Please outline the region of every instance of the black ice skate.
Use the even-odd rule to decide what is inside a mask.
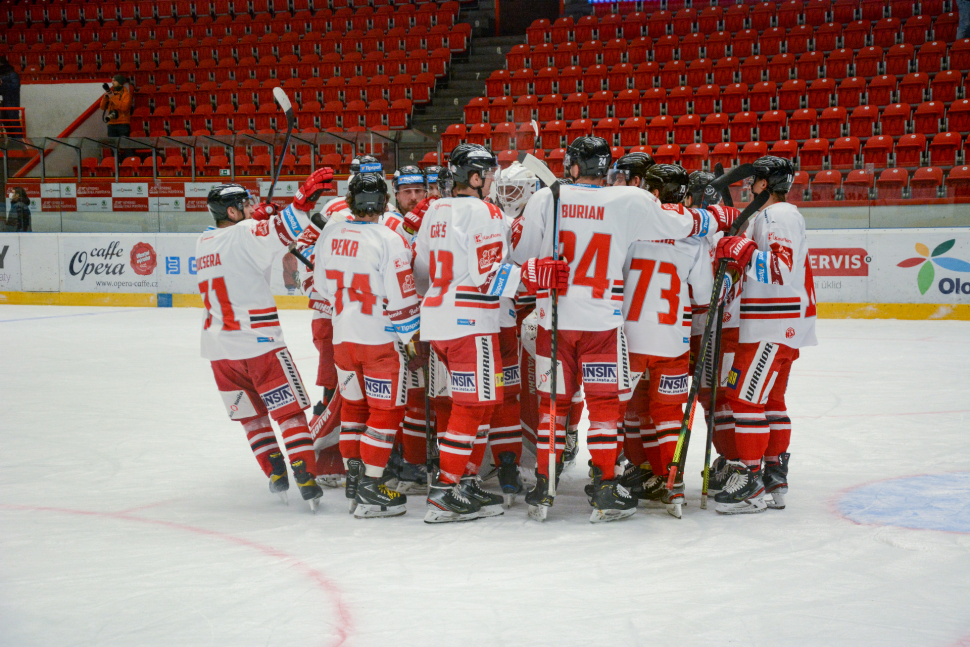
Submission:
[[[427,501],[427,511],[424,521],[428,523],[442,523],[474,520],[481,516],[479,503],[466,495],[459,485],[442,482],[436,477],[431,484]]]
[[[772,496],[766,503],[768,508],[777,509],[784,509],[786,504],[784,496],[787,494],[788,488],[787,478],[788,470],[789,453],[779,454],[779,463],[765,463],[763,471],[763,480],[765,488],[765,493]]]
[[[274,452],[269,455],[268,459],[272,468],[272,472],[269,478],[269,492],[276,493],[284,503],[288,505],[288,494],[289,484],[285,461],[281,452]]]
[[[348,512],[353,513],[357,505],[356,494],[358,483],[363,472],[363,462],[359,459],[348,459],[345,489],[345,496],[348,500]]]
[[[398,493],[405,494],[425,494],[428,492],[427,481],[427,470],[425,464],[413,464],[406,461],[402,460],[398,468],[398,481],[395,489]]]
[[[735,470],[730,476],[722,491],[715,496],[715,511],[720,514],[750,514],[763,512],[767,509],[764,499],[765,488],[760,470],[754,471],[740,462],[730,461]]]
[[[460,484],[461,491],[469,498],[479,504],[480,508],[480,512],[479,516],[484,517],[498,516],[504,514],[503,501],[503,497],[485,490],[480,480],[477,476],[466,476],[461,479]]]
[[[666,487],[662,490],[660,500],[664,505],[668,513],[678,519],[682,518],[682,507],[685,502],[685,491],[682,474],[678,474],[673,489],[667,489]]]
[[[638,499],[644,498],[645,494],[645,484],[653,475],[652,471],[649,467],[645,469],[629,462],[620,478],[620,484],[630,491],[631,495]]]
[[[308,502],[311,511],[315,513],[319,505],[319,501],[323,495],[323,490],[316,482],[314,475],[308,472],[305,462],[301,458],[291,462],[294,478],[304,500]]]
[[[369,518],[399,516],[405,514],[407,497],[395,491],[389,489],[382,482],[380,478],[361,475],[357,484],[355,497],[357,505],[354,512],[355,518]]]
[[[602,472],[599,468],[594,466],[591,470],[593,477],[591,503],[594,508],[590,518],[590,523],[599,523],[619,520],[633,515],[636,511],[637,501],[626,488],[619,484],[619,479],[604,480]]]
[[[578,429],[566,430],[565,446],[562,459],[564,465],[572,467],[575,463],[578,452]]]
[[[708,493],[713,496],[722,491],[730,476],[736,468],[736,463],[732,463],[722,456],[718,456],[711,464],[709,468]]]
[[[638,506],[643,507],[647,507],[661,502],[662,497],[666,491],[666,477],[662,475],[651,474],[643,484],[643,493],[638,499]]]
[[[519,474],[518,466],[513,452],[503,452],[499,454],[498,480],[503,493],[504,502],[507,507],[512,507],[516,496],[524,491],[525,487]]]
[[[401,446],[397,443],[392,449],[390,456],[384,470],[383,481],[386,486],[391,489],[396,489],[400,478],[400,472],[402,467],[403,461]],[[361,474],[364,472],[361,469]]]
[[[549,495],[549,482],[548,477],[537,472],[536,477],[537,479],[534,488],[527,493],[525,497],[525,501],[528,506],[528,512],[529,516],[538,521],[543,521],[546,517],[549,509],[553,504],[555,498]]]

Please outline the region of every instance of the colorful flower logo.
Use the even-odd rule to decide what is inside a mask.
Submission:
[[[942,256],[955,245],[955,239],[951,239],[936,246],[931,253],[926,245],[919,243],[915,244],[915,249],[920,256],[907,259],[897,264],[898,267],[909,268],[922,264],[917,277],[917,283],[921,294],[925,294],[933,283],[935,278],[934,264],[951,271],[958,272],[970,272],[970,263],[957,258]]]

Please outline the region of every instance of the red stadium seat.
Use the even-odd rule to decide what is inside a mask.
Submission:
[[[910,120],[911,114],[911,108],[909,104],[901,104],[897,103],[885,107],[880,117],[881,133],[889,136],[898,137],[905,134],[906,123]]]
[[[824,54],[819,51],[810,51],[802,54],[797,58],[796,69],[797,77],[807,82],[813,81],[820,78],[820,70],[823,66],[825,61]]]
[[[566,140],[566,132],[567,126],[565,121],[557,120],[555,121],[547,122],[543,127],[541,131],[541,140],[542,148],[547,149],[555,149],[561,147]]]
[[[804,80],[797,79],[785,81],[779,94],[778,104],[779,110],[796,110],[802,108],[802,99],[807,96],[806,82]],[[752,104],[752,110],[756,109]]]
[[[754,162],[755,160],[768,154],[768,145],[764,142],[747,142],[743,147],[739,154],[739,160],[740,164],[745,164]]]
[[[959,133],[955,132],[943,132],[935,135],[930,145],[930,163],[935,166],[951,166],[955,164],[955,159],[957,151],[962,149],[963,139]]]
[[[836,85],[834,80],[829,78],[823,78],[813,81],[807,92],[808,96],[808,108],[823,109],[828,108],[831,104],[832,98],[836,92]]]
[[[663,145],[667,143],[668,133],[672,134],[674,126],[674,121],[672,117],[668,116],[656,116],[651,119],[647,127],[647,143],[653,146]]]
[[[726,56],[727,49],[732,43],[732,35],[725,31],[720,31],[709,35],[706,39],[704,51],[706,58],[716,61]]]
[[[815,46],[815,51],[830,52],[837,48],[837,42],[842,36],[843,23],[841,21],[837,23],[833,22],[816,25],[814,36]]]
[[[943,169],[936,167],[925,167],[916,170],[910,182],[910,195],[911,199],[918,200],[935,199],[939,196],[938,191],[943,185]]]
[[[812,109],[804,109],[800,110],[795,110],[789,122],[789,138],[800,140],[811,138],[812,134],[812,129],[816,125],[818,116],[816,110]],[[843,122],[844,120],[844,108],[843,110]]]
[[[735,114],[731,121],[730,128],[730,139],[735,142],[751,142],[751,131],[757,126],[758,118],[757,113],[747,112],[739,112]]]
[[[915,127],[914,132],[929,135],[933,135],[940,133],[945,113],[944,103],[937,101],[930,101],[919,104],[916,109],[914,116],[914,121]]]
[[[674,142],[681,145],[694,144],[695,134],[701,127],[701,118],[697,115],[691,114],[681,116],[677,119],[674,132]]]
[[[717,163],[721,163],[724,168],[735,167],[738,156],[738,148],[736,143],[730,142],[723,143],[715,144],[710,157],[710,163],[711,167],[715,166]]]
[[[521,123],[518,127],[516,133],[516,150],[533,150],[537,145],[535,132],[532,127],[532,123]]]
[[[896,165],[902,167],[918,167],[923,165],[923,158],[926,152],[926,137],[922,134],[910,134],[901,136],[896,146]]]
[[[814,31],[812,27],[807,25],[792,26],[784,41],[786,46],[786,51],[788,54],[797,55],[808,52],[809,41],[814,37]]]
[[[687,70],[687,84],[694,87],[698,87],[708,83],[708,76],[713,74],[713,63],[710,59],[702,58],[698,58],[691,61]]]
[[[830,150],[831,166],[832,169],[851,169],[855,167],[860,149],[860,142],[859,138],[849,136],[836,139]]]
[[[904,103],[917,104],[923,102],[929,79],[926,73],[917,72],[915,73],[907,74],[899,84],[899,102]]]
[[[609,69],[608,78],[609,91],[616,92],[627,90],[629,86],[629,81],[634,77],[634,69],[632,65],[625,63],[612,65]]]
[[[931,83],[931,96],[934,101],[951,102],[955,100],[957,89],[960,85],[962,76],[961,71],[951,69],[935,74]]]
[[[441,138],[443,152],[448,153],[452,150],[464,140],[466,136],[466,126],[463,124],[454,124],[448,126]]]
[[[747,5],[733,5],[727,7],[724,11],[724,29],[729,32],[737,32],[743,30],[751,8]]]
[[[533,84],[534,76],[533,70],[526,68],[512,72],[509,83],[510,95],[514,97],[531,94],[532,90],[531,85]]]
[[[586,113],[586,109],[588,105],[588,95],[584,93],[580,92],[578,93],[573,93],[566,97],[563,103],[563,120],[570,121],[583,118]]]
[[[471,100],[464,108],[464,120],[466,124],[477,123],[483,121],[485,112],[488,108],[488,99],[484,97],[479,97]]]
[[[853,50],[844,48],[832,51],[826,55],[825,62],[825,75],[829,78],[838,79],[842,79],[848,76],[848,70],[854,59],[854,55]]]
[[[782,110],[775,110],[764,113],[759,122],[758,129],[760,141],[772,141],[782,139],[782,130],[785,126],[787,121],[787,113]]]
[[[517,98],[513,108],[513,120],[518,123],[528,122],[537,117],[538,99],[535,95],[525,95]]]
[[[720,89],[718,85],[709,84],[698,87],[694,95],[694,114],[709,114],[715,111],[715,103],[720,99]]]
[[[721,96],[722,112],[733,113],[740,112],[743,108],[743,101],[747,98],[748,90],[747,84],[742,83],[732,84],[726,87]]]
[[[952,103],[947,113],[947,126],[949,131],[966,132],[970,129],[970,99],[963,99]]]
[[[511,119],[514,106],[514,101],[512,97],[497,97],[491,101],[488,111],[488,122],[493,124],[505,122]]]
[[[772,109],[772,102],[778,95],[777,83],[770,81],[758,83],[754,85],[749,93],[749,110],[756,112],[764,112]]]
[[[772,27],[764,30],[760,35],[758,40],[759,46],[759,54],[765,56],[774,56],[780,53],[782,43],[786,41],[787,35],[785,28],[776,27]]]
[[[507,70],[494,70],[486,80],[486,96],[491,97],[504,96],[508,93],[507,88],[510,81],[510,72]]]
[[[875,106],[865,105],[854,108],[849,118],[849,133],[851,136],[863,138],[872,136],[874,132],[874,127],[879,115],[879,111]]]
[[[954,197],[965,198],[970,197],[970,166],[959,166],[951,169],[946,180],[947,192],[947,197]]]
[[[541,96],[552,94],[554,91],[554,84],[558,78],[559,74],[558,69],[551,67],[546,67],[539,70],[536,74],[534,81],[534,94]]]
[[[858,77],[851,77],[842,80],[837,89],[838,105],[847,109],[856,107],[860,104],[861,96],[864,92],[866,87],[865,79]]]
[[[738,58],[734,57],[725,57],[720,59],[715,63],[713,72],[714,84],[721,86],[730,85],[740,79],[740,76],[736,76],[739,72],[740,63]],[[758,79],[760,82],[760,73]]]
[[[614,96],[612,92],[608,91],[601,91],[592,94],[589,99],[587,111],[587,117],[591,119],[603,119],[607,117],[609,107],[613,105]]]
[[[960,16],[954,11],[950,11],[937,17],[933,22],[933,38],[936,40],[941,40],[948,43],[957,37],[957,26],[960,22]],[[919,4],[921,9],[927,4],[926,0]],[[923,9],[924,13],[927,10]]]
[[[614,118],[606,118],[596,121],[593,127],[593,135],[605,139],[611,146],[615,146],[619,142],[620,136],[620,121]]]
[[[841,187],[842,178],[840,172],[835,170],[823,171],[817,173],[811,183],[811,197],[812,201],[832,201],[836,199],[836,193]]]
[[[855,75],[862,77],[871,77],[877,75],[884,56],[884,51],[882,47],[874,46],[862,48],[855,57]]]
[[[851,201],[868,201],[870,190],[874,185],[874,176],[871,172],[860,169],[850,171],[842,183],[843,191],[843,197],[846,202]]]
[[[778,140],[773,143],[771,147],[770,154],[774,156],[781,157],[786,159],[793,160],[796,158],[798,150],[798,144],[793,140]]]
[[[507,122],[494,125],[491,137],[491,149],[494,151],[501,151],[506,150],[512,147],[512,143],[516,138],[516,128],[514,124],[510,122]]]
[[[754,29],[744,29],[735,33],[731,44],[731,55],[740,58],[750,57],[753,53],[754,45],[758,39],[758,31]]]
[[[879,200],[897,200],[902,199],[902,191],[906,186],[908,182],[908,173],[905,169],[899,168],[890,168],[881,172],[876,182],[877,195]]]
[[[531,23],[527,30],[527,41],[528,45],[533,46],[547,42],[551,37],[551,25],[549,19],[537,19]]]
[[[680,39],[675,35],[666,35],[660,37],[653,46],[654,61],[661,63],[666,63],[674,60],[674,51],[678,48]]]
[[[788,201],[799,204],[805,201],[805,194],[809,185],[809,177],[807,171],[796,171],[793,179],[792,186],[788,194]]]
[[[871,31],[871,21],[858,20],[846,24],[843,30],[843,48],[858,50],[864,48]]]
[[[633,89],[625,90],[618,93],[614,101],[614,117],[622,119],[626,119],[634,116],[636,108],[640,107],[640,91]]]
[[[484,124],[473,124],[468,128],[466,136],[467,143],[472,144],[485,145],[489,145],[488,139],[490,139],[492,132],[491,124],[486,123]]]
[[[932,27],[932,17],[928,15],[917,15],[906,19],[902,30],[904,42],[910,44],[917,46],[928,40],[928,35]]]
[[[620,141],[622,146],[637,146],[646,143],[646,133],[647,121],[642,117],[632,117],[625,120],[620,128]]]
[[[965,38],[956,41],[950,45],[949,52],[949,69],[954,70],[962,70],[970,68],[970,38]]]
[[[829,141],[826,139],[809,139],[802,146],[799,153],[799,168],[806,170],[819,170],[823,168],[825,159],[828,155],[829,149]]]
[[[681,154],[679,145],[673,144],[664,144],[656,147],[653,157],[655,162],[659,164],[675,164],[679,163]]]
[[[545,160],[552,172],[558,175],[563,175],[563,162],[565,154],[565,148],[557,148],[549,153]]]
[[[693,100],[693,89],[686,86],[680,86],[671,89],[668,95],[667,102],[667,113],[671,115],[680,115],[687,112],[687,104]]]
[[[552,94],[541,97],[538,108],[538,120],[543,123],[556,120],[562,117],[561,113],[563,104],[563,99],[562,95],[555,94]]]
[[[901,21],[899,18],[892,17],[879,19],[873,28],[872,33],[872,40],[875,45],[888,48],[896,44],[897,40],[902,38],[901,31]],[[880,1],[880,5],[885,4]]]
[[[710,152],[708,144],[702,143],[690,144],[686,146],[681,156],[681,163],[685,170],[690,171],[702,170],[709,157]]]
[[[897,75],[903,75],[909,73],[915,53],[915,49],[913,45],[908,43],[901,43],[891,47],[886,55],[886,65],[885,70],[886,74]]]
[[[863,149],[863,158],[865,164],[872,164],[878,168],[886,168],[889,164],[889,156],[893,154],[894,142],[892,137],[884,135],[869,137]]]
[[[768,60],[763,56],[757,55],[755,56],[749,56],[744,59],[740,66],[740,76],[741,82],[749,85],[761,82],[767,78]]]
[[[706,115],[701,127],[702,133],[702,141],[709,144],[717,144],[721,143],[729,124],[729,116],[725,113],[711,113]]]

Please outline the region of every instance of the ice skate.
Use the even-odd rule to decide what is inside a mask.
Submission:
[[[642,485],[643,490],[642,494],[638,499],[638,506],[643,507],[648,507],[660,502],[663,495],[666,490],[666,477],[662,475],[652,474]]]
[[[462,492],[469,498],[478,503],[480,510],[479,516],[484,517],[498,516],[504,514],[503,497],[485,490],[478,476],[466,476],[462,478],[459,485]]]
[[[425,464],[414,464],[403,460],[399,466],[398,481],[395,489],[398,493],[405,494],[427,494],[428,490],[427,483],[427,470]]]
[[[750,514],[764,512],[767,508],[764,498],[765,488],[760,470],[755,472],[740,462],[730,461],[729,463],[736,468],[729,478],[722,491],[715,496],[715,511],[720,514]]]
[[[345,488],[345,496],[348,500],[348,512],[353,513],[357,505],[356,492],[359,480],[363,470],[363,465],[361,459],[348,459],[347,464],[347,470]]]
[[[285,462],[282,453],[278,452],[270,453],[268,458],[272,468],[272,472],[269,478],[269,488],[270,492],[277,494],[284,503],[288,505],[288,496],[289,482]]]
[[[389,489],[396,489],[399,482],[400,472],[403,461],[400,445],[395,445],[392,450],[384,470],[383,482]]]
[[[563,453],[563,465],[570,467],[574,466],[578,452],[578,429],[566,430],[565,447]]]
[[[660,500],[664,505],[668,514],[678,519],[682,518],[682,508],[685,502],[685,490],[682,477],[679,473],[673,488],[669,490],[665,488],[662,490]]]
[[[316,512],[319,506],[319,502],[323,495],[323,491],[317,483],[314,476],[307,471],[307,467],[305,463],[302,459],[297,459],[290,464],[293,470],[294,479],[304,500],[307,501],[312,512]]]
[[[554,497],[550,496],[548,492],[548,477],[538,473],[536,484],[533,489],[526,494],[525,499],[528,506],[528,513],[530,517],[538,521],[542,521],[546,519],[549,508],[553,505]]]
[[[499,456],[498,478],[505,504],[507,507],[511,507],[514,503],[516,495],[520,494],[526,489],[519,474],[519,470],[515,460],[515,454],[512,452],[502,452]]]
[[[344,484],[345,476],[338,474],[330,474],[326,475],[321,475],[316,477],[316,481],[321,487],[332,488],[337,488]]]
[[[406,496],[388,488],[382,483],[380,478],[362,475],[357,485],[355,498],[357,505],[354,511],[355,518],[370,518],[399,516],[406,513]]]
[[[436,478],[432,482],[427,500],[427,511],[424,519],[425,523],[441,523],[467,521],[476,519],[481,516],[479,503],[465,494],[460,485],[441,482]]]
[[[638,499],[644,498],[645,494],[645,483],[653,476],[653,472],[649,467],[645,468],[629,463],[620,478],[620,484],[630,491],[631,495]]]
[[[708,489],[709,495],[715,495],[723,490],[724,486],[735,469],[736,466],[722,456],[718,456],[711,464],[709,468]]]
[[[631,516],[637,511],[637,501],[626,488],[619,484],[618,479],[603,480],[601,470],[596,466],[592,467],[593,477],[591,502],[594,508],[590,518],[590,523],[599,523],[615,521]]]
[[[779,454],[779,463],[765,463],[763,471],[763,480],[765,488],[765,493],[771,495],[771,498],[766,501],[767,507],[780,510],[785,508],[785,495],[787,494],[788,486],[787,480],[789,453]]]

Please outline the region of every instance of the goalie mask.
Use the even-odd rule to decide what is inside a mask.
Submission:
[[[527,202],[540,186],[540,182],[534,173],[518,162],[514,162],[506,169],[499,170],[491,187],[490,195],[495,203],[510,217],[515,218],[521,214]]]

